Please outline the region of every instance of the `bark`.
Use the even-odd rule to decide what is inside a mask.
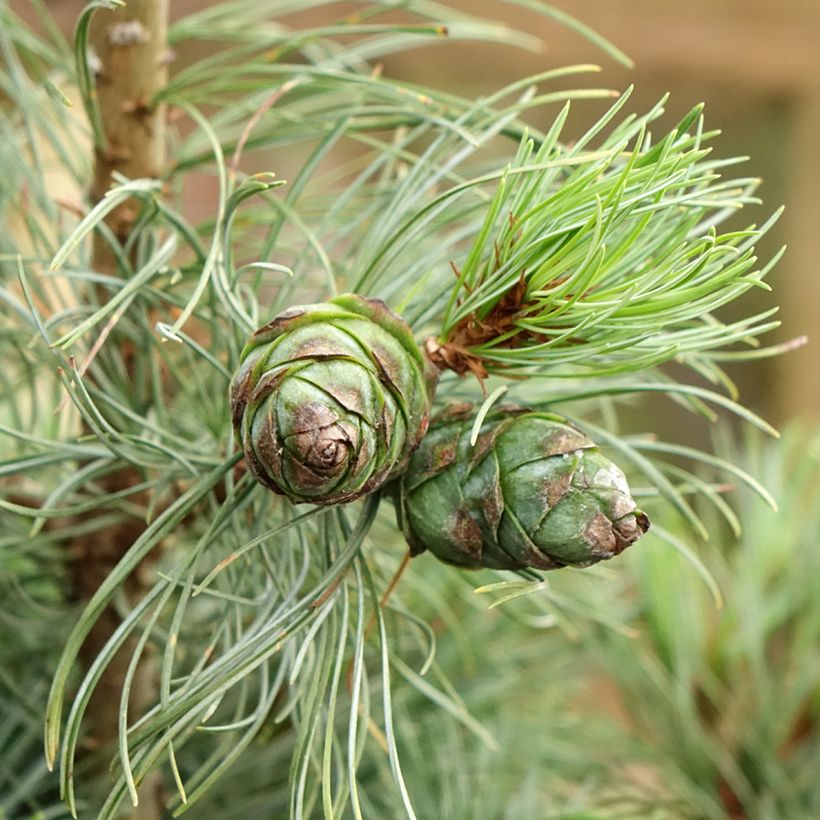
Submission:
[[[99,11],[93,19],[89,37],[95,69],[97,94],[106,144],[96,146],[91,198],[98,202],[112,185],[114,171],[131,178],[160,177],[164,162],[165,107],[151,102],[167,81],[168,48],[167,41],[168,0],[129,0],[126,7],[115,12]],[[144,529],[140,521],[127,520],[71,545],[74,592],[78,599],[87,601]],[[116,741],[120,695],[134,642],[129,642],[113,660],[101,679],[88,710],[88,741],[91,748],[109,747]],[[131,688],[131,710],[138,715],[156,699],[156,678],[150,654],[145,656]],[[82,649],[81,660],[87,666],[92,663],[121,620],[111,607],[99,619]],[[163,817],[163,786],[160,774],[147,778],[140,790],[140,804],[131,817],[150,819]],[[139,211],[136,201],[127,201],[111,213],[106,221],[120,245],[126,243]],[[123,275],[109,241],[99,232],[94,239],[91,264],[96,271],[113,276]],[[105,487],[112,493],[142,480],[135,468],[124,467],[107,477]],[[124,592],[134,602],[146,593],[145,567],[141,567],[129,580]],[[120,352],[130,372],[134,352],[124,347]],[[108,756],[101,755],[101,765],[107,766]],[[105,299],[107,292],[98,290],[98,298]],[[115,333],[109,343],[118,344]],[[134,496],[133,501],[147,500]]]
[[[90,35],[91,45],[98,60],[97,97],[108,145],[95,148],[95,171],[91,194],[95,202],[101,199],[112,184],[112,172],[117,171],[130,178],[160,176],[164,162],[165,105],[152,106],[151,101],[167,82],[168,47],[167,42],[168,0],[130,0],[126,8],[114,13],[99,12],[93,20]],[[126,202],[108,216],[107,222],[122,243],[127,239],[137,213],[135,202]],[[116,261],[107,241],[98,234],[93,247],[93,261],[96,270],[117,273]]]

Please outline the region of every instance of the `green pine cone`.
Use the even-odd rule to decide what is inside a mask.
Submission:
[[[461,566],[518,569],[529,567],[546,570],[569,566],[583,567],[614,556],[636,541],[649,527],[649,518],[635,507],[623,472],[580,432],[548,414],[508,406],[495,409],[484,419],[475,447],[469,444],[475,413],[470,405],[457,405],[435,420],[400,481],[401,523],[413,555],[429,550],[441,560]]]
[[[251,472],[264,486],[297,502],[331,504],[350,501],[372,491],[403,470],[427,429],[436,373],[418,348],[406,323],[381,302],[346,293],[325,303],[292,307],[255,332],[245,346],[231,386],[231,405],[234,428]]]

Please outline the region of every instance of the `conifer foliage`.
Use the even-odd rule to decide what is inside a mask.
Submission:
[[[777,218],[739,230],[720,226],[755,198],[756,179],[733,175],[735,160],[712,157],[700,107],[658,134],[664,100],[644,114],[631,111],[629,94],[576,86],[595,66],[553,67],[472,99],[391,76],[379,67],[393,53],[465,39],[478,48],[531,48],[532,35],[424,0],[354,4],[355,11],[328,0],[236,0],[211,4],[169,24],[166,0],[95,0],[86,6],[68,43],[38,0],[36,31],[0,4],[0,163],[0,319],[5,361],[0,380],[3,629],[0,691],[11,716],[1,729],[15,740],[2,768],[16,773],[5,811],[61,813],[59,798],[74,816],[112,818],[131,803],[145,816],[219,810],[224,817],[424,817],[423,750],[445,724],[470,732],[491,748],[499,742],[472,713],[450,679],[459,663],[451,641],[472,642],[453,614],[480,584],[499,594],[510,630],[559,623],[572,609],[605,624],[610,616],[570,592],[576,572],[563,568],[565,596],[531,570],[586,565],[620,552],[648,529],[680,551],[713,589],[715,581],[682,537],[655,523],[656,516],[677,515],[696,538],[705,535],[704,504],[735,525],[721,491],[728,477],[772,501],[757,481],[731,462],[680,444],[619,434],[618,413],[633,400],[673,401],[716,422],[720,410],[771,433],[768,424],[740,405],[722,362],[777,353],[758,339],[777,325],[772,310],[724,321],[719,309],[764,282],[774,260],[757,261],[755,244]],[[399,581],[407,549],[393,506],[412,544],[455,559],[421,530],[449,525],[439,497],[420,501],[428,419],[456,400],[472,409],[446,457],[487,470],[513,452],[524,483],[547,474],[553,491],[529,500],[523,484],[499,496],[495,479],[465,468],[459,478],[480,540],[497,558],[455,561],[483,568],[476,576],[419,558]],[[511,21],[518,5],[552,16],[599,44],[605,60],[626,58],[584,26],[540,2],[500,2]],[[600,106],[600,117],[586,133],[566,133],[573,102]],[[43,666],[14,677],[5,661],[33,655]],[[504,391],[524,413],[497,427]],[[213,190],[204,219],[189,193],[197,185]],[[44,717],[47,774],[35,753]],[[487,516],[491,496],[509,507]]]

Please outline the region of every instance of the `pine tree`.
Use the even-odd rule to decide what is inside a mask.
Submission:
[[[508,399],[589,443],[565,451],[600,447],[627,475],[657,537],[681,553],[718,596],[715,579],[681,534],[663,525],[671,510],[697,539],[716,526],[703,504],[734,526],[735,516],[722,494],[728,477],[773,502],[761,484],[729,460],[679,443],[620,433],[619,417],[639,399],[676,403],[717,422],[716,407],[770,433],[769,425],[739,403],[722,363],[779,353],[758,339],[778,325],[771,310],[726,322],[719,309],[764,282],[777,257],[759,264],[753,248],[778,217],[740,231],[720,226],[755,198],[757,179],[731,176],[736,160],[712,158],[700,105],[667,133],[653,134],[665,101],[642,114],[630,111],[630,92],[562,87],[595,67],[555,67],[473,99],[386,76],[378,61],[430,41],[504,42],[522,48],[531,36],[424,0],[363,4],[343,18],[331,2],[219,2],[168,26],[168,0],[95,0],[78,18],[73,45],[65,41],[38,0],[39,34],[0,8],[3,64],[0,306],[8,364],[2,375],[2,464],[4,631],[2,696],[8,705],[6,770],[15,773],[5,811],[61,816],[55,788],[73,816],[112,818],[133,803],[136,817],[219,810],[225,817],[430,817],[441,794],[443,816],[495,817],[527,795],[473,793],[470,767],[492,779],[490,757],[468,758],[459,729],[512,754],[521,717],[508,707],[497,738],[470,712],[452,676],[472,662],[484,707],[520,690],[503,667],[525,668],[524,657],[503,658],[505,631],[584,619],[620,628],[586,585],[608,583],[601,572],[562,570],[545,578],[515,562],[521,577],[488,568],[472,574],[421,558],[410,568],[400,527],[402,470],[432,416],[458,401],[472,419],[463,438],[466,453]],[[315,375],[307,377],[303,352],[278,359],[269,351],[309,313],[335,324],[360,320],[345,293],[385,302],[356,349],[375,384],[399,386],[356,404],[321,442],[335,491],[320,497],[314,468],[307,483],[276,481],[277,459],[253,461],[266,447],[237,393],[248,376],[274,379],[286,364],[304,402],[359,381],[350,351],[332,353],[350,371],[343,377],[314,350]],[[386,378],[378,348],[400,340],[408,360],[439,371],[432,406],[421,385]],[[310,461],[317,442],[281,414],[266,435]],[[571,101],[599,99],[609,104],[586,133],[566,133]],[[184,203],[193,180],[214,183],[208,219],[193,222]],[[584,26],[547,6],[525,3],[587,35],[615,60],[624,56]],[[371,477],[341,461],[340,448],[383,458]],[[476,586],[509,616],[498,622],[474,607]],[[554,668],[571,677],[575,657],[553,640]],[[323,22],[294,27],[291,14],[321,8]],[[175,66],[174,49],[204,45],[189,65]],[[43,714],[49,776],[35,754]],[[533,126],[533,113],[554,111],[546,131]],[[407,432],[387,437],[384,417]],[[392,412],[372,422],[371,402]],[[631,503],[630,543],[640,534]],[[609,464],[597,451],[583,463]]]

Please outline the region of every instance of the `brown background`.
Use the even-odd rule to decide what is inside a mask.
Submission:
[[[812,336],[820,320],[820,29],[820,3],[815,0],[685,0],[560,0],[559,6],[599,31],[629,54],[636,63],[635,70],[624,69],[579,36],[539,16],[489,0],[457,0],[452,4],[476,14],[484,13],[541,36],[547,45],[540,54],[528,54],[500,47],[458,43],[422,49],[391,59],[385,69],[392,74],[457,89],[462,93],[479,93],[510,79],[556,65],[596,61],[605,69],[595,84],[621,89],[634,82],[633,111],[647,108],[666,91],[673,93],[668,108],[668,125],[699,101],[706,102],[707,126],[724,131],[715,144],[719,154],[751,155],[752,159],[741,172],[762,177],[766,181],[760,192],[767,205],[745,217],[760,222],[779,204],[786,203],[787,212],[763,245],[763,258],[783,244],[790,246],[786,257],[768,279],[775,289],[775,299],[755,296],[761,309],[779,302],[784,327],[770,338],[777,342],[803,334]],[[820,421],[820,354],[816,338],[806,346],[783,357],[735,368],[732,373],[741,385],[743,401],[779,424],[795,415]],[[51,0],[46,4],[69,32],[84,0]],[[205,0],[173,0],[173,16],[210,4]],[[593,117],[601,104],[582,104],[578,121]],[[12,7],[26,15],[28,0],[13,0]],[[339,5],[326,12],[339,16]]]

